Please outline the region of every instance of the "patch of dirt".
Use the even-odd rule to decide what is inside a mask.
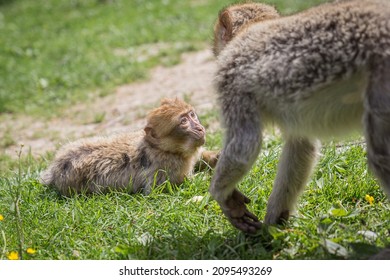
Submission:
[[[128,130],[132,131],[142,128],[145,124],[145,116],[150,109],[158,105],[161,99],[165,97],[176,97],[183,98],[191,103],[199,113],[206,112],[216,106],[216,97],[212,87],[212,80],[215,69],[215,63],[211,51],[205,50],[199,52],[182,55],[182,64],[167,68],[160,66],[150,71],[150,78],[146,81],[119,86],[114,93],[101,98],[97,98],[88,104],[79,104],[69,109],[64,113],[62,118],[56,118],[45,120],[38,120],[28,116],[4,116],[0,126],[0,139],[10,139],[3,152],[8,155],[14,157],[21,144],[25,146],[24,151],[30,149],[34,156],[42,155],[46,152],[55,150],[58,146],[75,139],[95,135],[105,135]]]

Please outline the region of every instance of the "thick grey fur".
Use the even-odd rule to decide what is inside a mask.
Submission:
[[[287,219],[306,183],[316,162],[320,141],[344,135],[349,131],[363,130],[367,141],[368,161],[371,168],[380,181],[384,191],[390,196],[390,0],[348,0],[324,4],[291,16],[281,17],[270,12],[267,20],[245,19],[234,19],[234,15],[253,17],[255,4],[249,4],[251,12],[245,13],[230,12],[231,20],[221,19],[216,23],[214,51],[217,57],[218,68],[215,77],[215,84],[226,132],[224,146],[210,186],[211,195],[218,201],[224,213],[234,226],[245,232],[254,233],[261,225],[256,216],[248,211],[246,205],[250,200],[237,190],[236,186],[251,168],[259,153],[262,142],[263,129],[269,124],[276,124],[280,129],[286,141],[278,168],[278,172],[268,204],[265,220],[266,224],[275,224]],[[229,9],[240,9],[239,4],[221,11],[220,16],[229,14]],[[224,30],[224,26],[231,21],[234,28]],[[237,27],[237,22],[243,23],[241,29]]]

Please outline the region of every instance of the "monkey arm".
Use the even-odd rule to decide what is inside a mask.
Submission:
[[[236,186],[249,170],[255,161],[260,151],[262,140],[262,127],[260,119],[260,114],[256,105],[256,100],[250,92],[246,93],[240,93],[244,96],[239,100],[242,102],[241,106],[237,106],[231,110],[224,110],[222,111],[227,128],[225,144],[222,152],[219,158],[210,187],[210,192],[212,196],[219,204],[224,214],[235,227],[247,233],[255,233],[261,226],[261,224],[255,215],[250,212],[245,205],[251,201],[246,196],[239,192]],[[222,108],[228,107],[235,100],[230,97],[235,96],[236,92],[234,86],[224,91]]]
[[[210,187],[210,192],[212,196],[219,204],[222,211],[231,223],[233,226],[246,233],[254,233],[261,228],[261,222],[259,222],[258,218],[248,210],[246,205],[251,201],[235,187],[245,172],[245,168],[241,168],[233,162],[231,157],[226,153],[221,155]]]
[[[194,171],[198,172],[207,170],[215,168],[215,167],[217,164],[220,154],[220,152],[218,151],[213,151],[203,150],[200,158],[196,163],[194,169]]]

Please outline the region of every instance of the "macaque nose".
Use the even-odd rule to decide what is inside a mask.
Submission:
[[[205,128],[201,125],[197,125],[195,128],[196,130],[200,132],[205,133]]]

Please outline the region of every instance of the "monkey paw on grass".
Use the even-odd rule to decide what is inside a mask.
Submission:
[[[246,233],[255,233],[261,228],[262,224],[258,219],[257,216],[252,213],[247,209],[246,204],[250,203],[250,199],[244,195],[239,191],[236,188],[232,193],[224,202],[220,203],[221,209],[225,215],[232,224],[234,226],[240,230]]]

